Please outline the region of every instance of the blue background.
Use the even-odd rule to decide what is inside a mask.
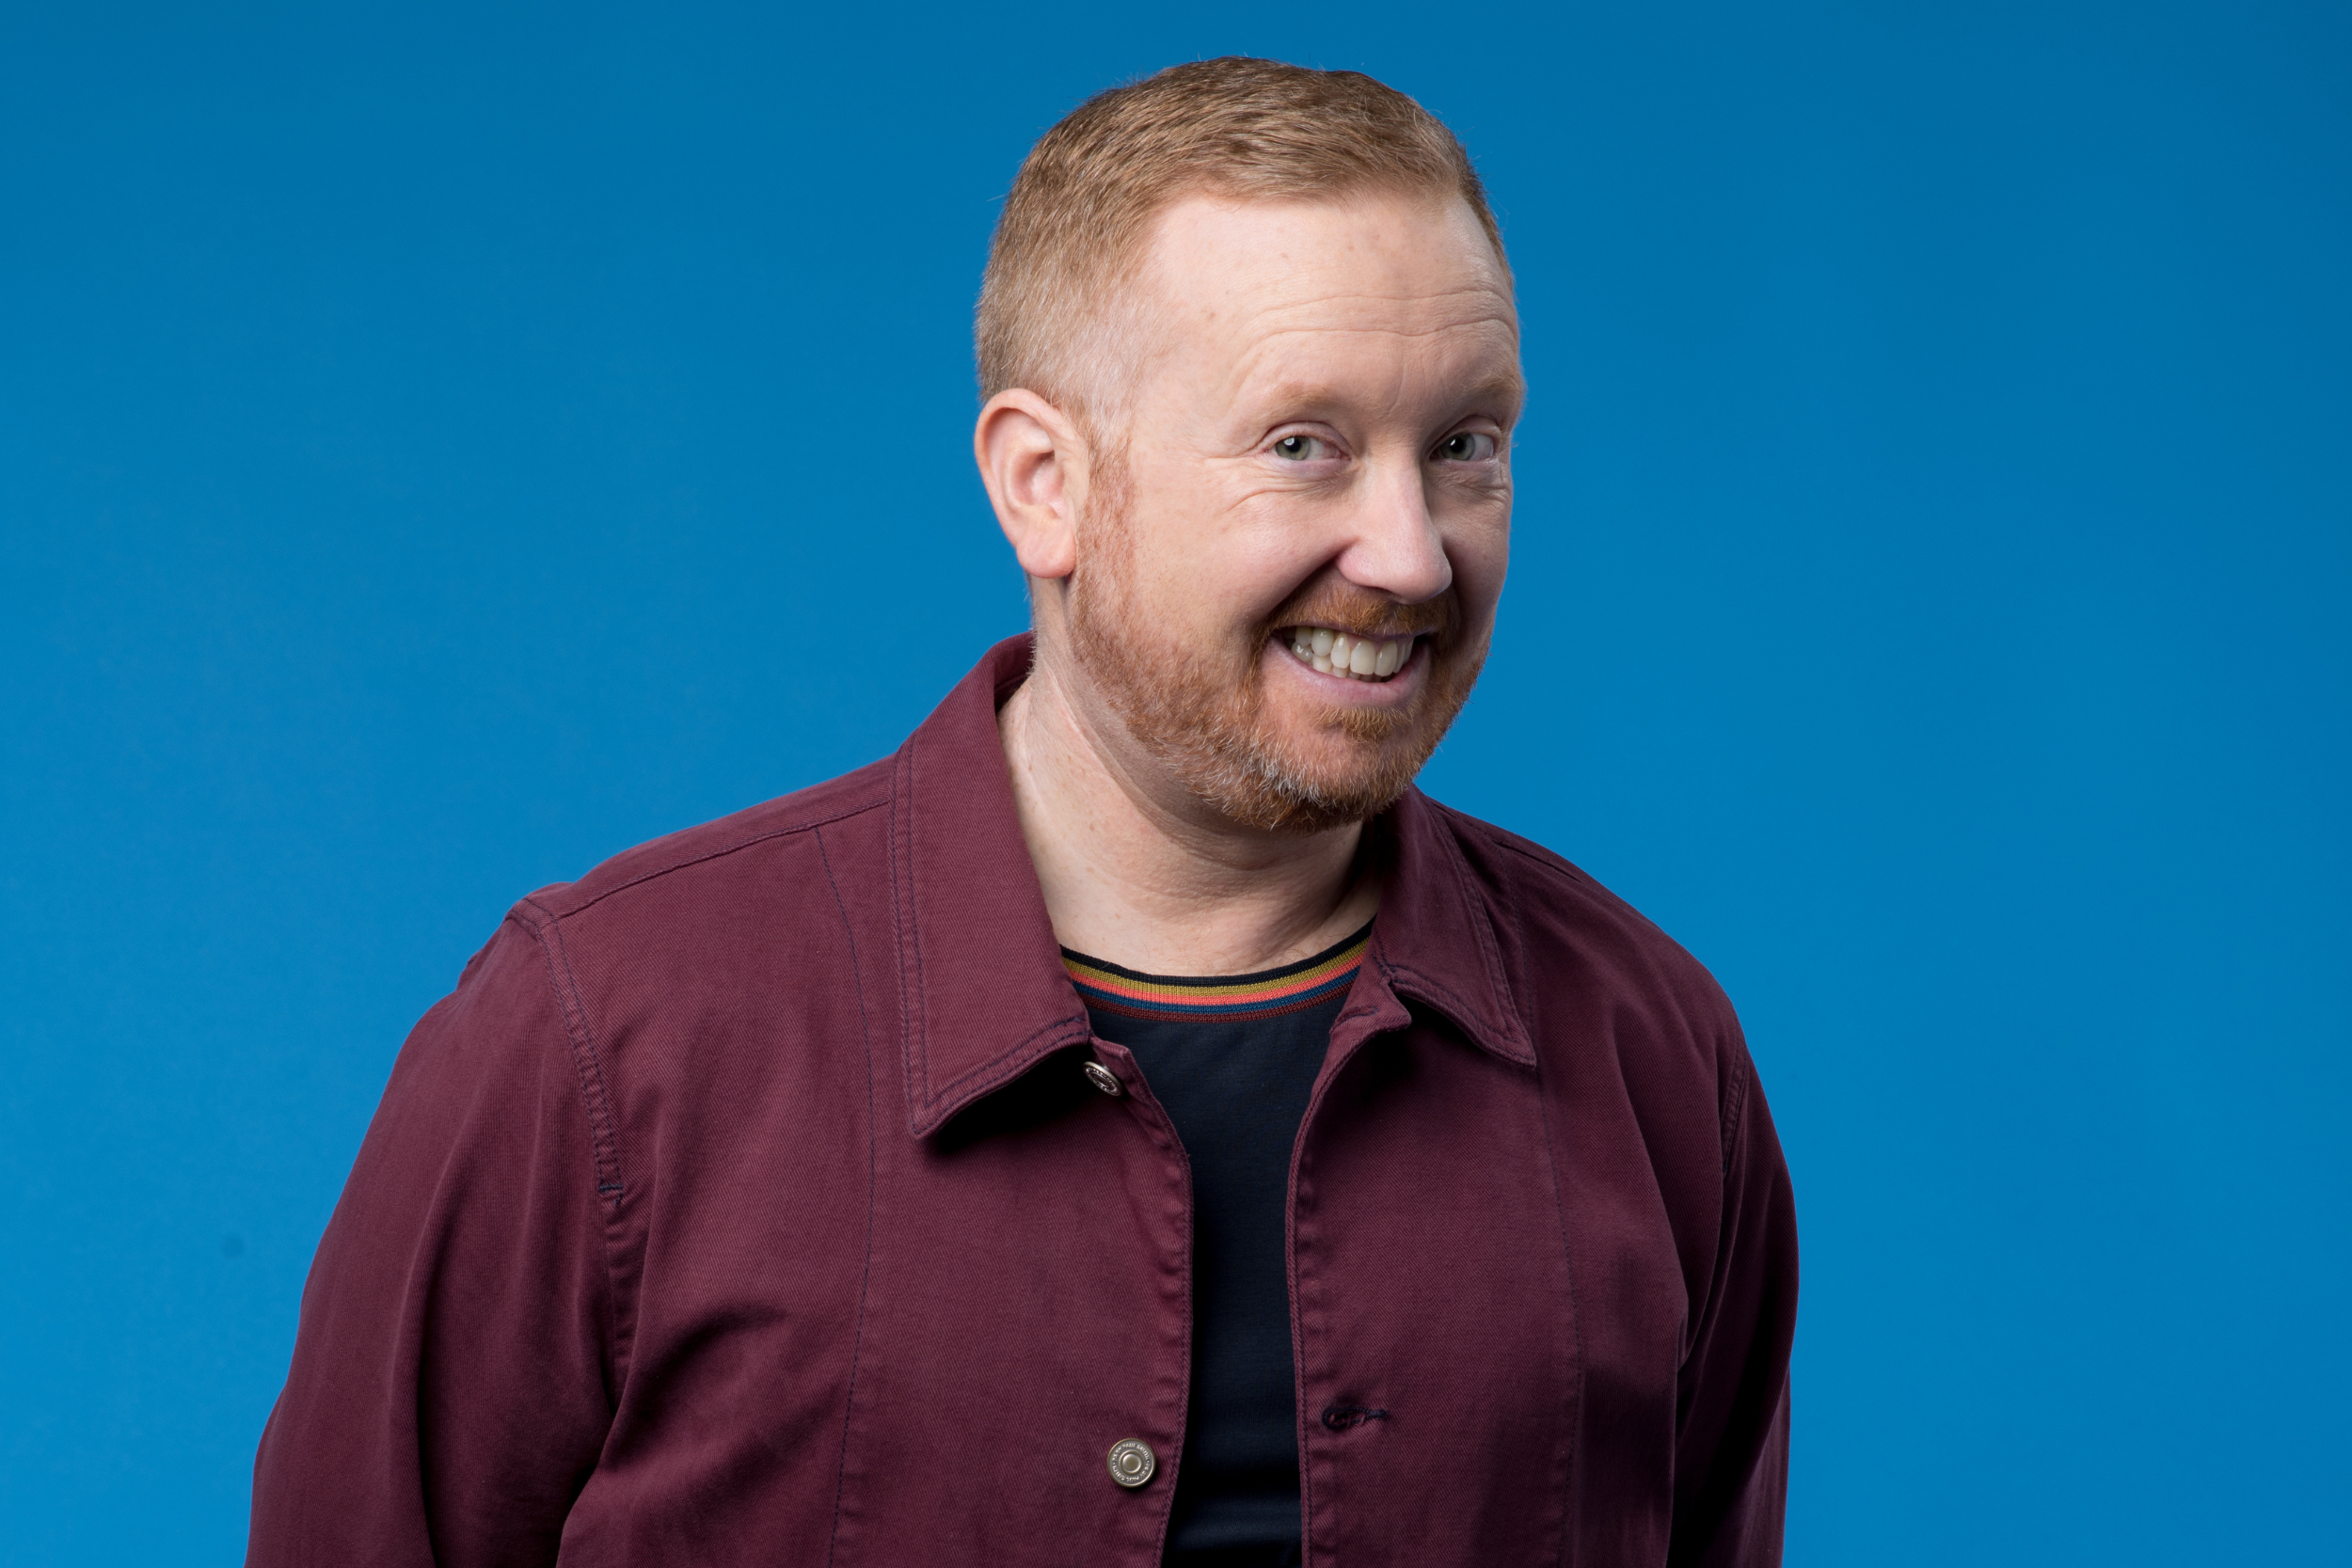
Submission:
[[[2347,1528],[2346,1134],[2347,522],[2352,522],[2352,16],[2344,6],[1940,3],[1022,9],[344,6],[8,8],[0,24],[0,1164],[11,1200],[1,1300],[0,1557],[12,1564],[234,1560],[252,1448],[285,1369],[303,1275],[401,1037],[516,896],[635,842],[837,772],[889,750],[1024,604],[970,467],[967,318],[995,204],[1028,141],[1088,92],[1179,58],[1237,51],[1374,71],[1450,119],[1481,160],[1514,249],[1535,399],[1523,436],[1516,566],[1490,676],[1427,777],[1434,791],[1576,858],[1692,946],[1740,1003],[1798,1180],[1806,1252],[1789,1555],[1795,1564],[2340,1561]]]

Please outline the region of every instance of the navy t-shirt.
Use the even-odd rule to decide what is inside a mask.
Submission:
[[[1172,1119],[1190,1164],[1194,1207],[1194,1339],[1190,1411],[1168,1539],[1168,1563],[1184,1568],[1266,1568],[1297,1560],[1301,1527],[1295,1378],[1287,1280],[1286,1210],[1291,1154],[1329,1037],[1368,942],[1369,925],[1339,944],[1299,963],[1249,975],[1192,978],[1144,974],[1063,950],[1096,1035],[1130,1050],[1151,1092]]]

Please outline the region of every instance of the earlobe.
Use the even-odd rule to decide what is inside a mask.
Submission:
[[[979,414],[974,436],[975,459],[1000,525],[1025,574],[1034,578],[1060,579],[1071,575],[1075,565],[1074,488],[1083,483],[1086,450],[1072,422],[1054,405],[1026,389],[1009,389],[992,397]]]

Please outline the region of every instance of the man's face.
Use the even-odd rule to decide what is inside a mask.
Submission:
[[[1145,276],[1145,346],[1120,450],[1099,473],[1081,519],[1069,599],[1070,643],[1087,682],[1136,744],[1196,799],[1234,822],[1283,832],[1315,832],[1376,815],[1408,784],[1465,701],[1487,649],[1508,554],[1510,432],[1521,402],[1517,321],[1502,269],[1471,213],[1459,201],[1367,195],[1331,203],[1182,200],[1157,222]]]

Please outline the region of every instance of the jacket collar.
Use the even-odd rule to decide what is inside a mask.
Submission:
[[[1090,1039],[1087,1010],[1068,979],[1019,823],[997,729],[997,709],[1029,673],[1032,640],[1025,633],[995,645],[906,741],[895,757],[890,848],[902,1002],[904,1060],[913,1133],[927,1138],[972,1102],[1025,1073],[1046,1056]],[[1482,1048],[1507,1060],[1532,1066],[1534,1051],[1507,990],[1489,906],[1475,891],[1467,863],[1443,809],[1413,789],[1373,827],[1390,869],[1365,971],[1346,1012],[1373,1012],[1375,1028],[1400,1025],[1409,1015],[1400,992],[1438,1010]]]

